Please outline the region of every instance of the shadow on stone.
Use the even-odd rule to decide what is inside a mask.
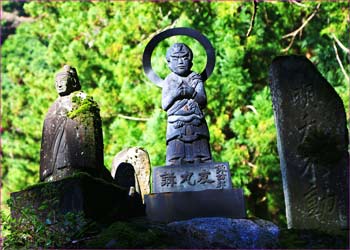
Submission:
[[[144,207],[141,198],[137,196],[129,197],[129,190],[105,181],[102,179],[92,177],[85,173],[79,173],[55,182],[43,183],[37,184],[19,192],[12,193],[11,198],[13,203],[13,207],[11,213],[14,218],[18,218],[21,214],[22,209],[26,207],[33,207],[37,212],[37,216],[43,221],[47,220],[48,213],[54,211],[58,214],[65,214],[69,212],[82,212],[87,219],[91,219],[100,222],[109,222],[112,220],[119,220],[144,215]],[[38,209],[45,204],[46,209]]]

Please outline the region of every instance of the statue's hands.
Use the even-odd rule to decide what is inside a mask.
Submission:
[[[193,96],[194,90],[195,89],[189,86],[183,86],[182,92],[182,96],[186,97],[190,97],[189,98]]]

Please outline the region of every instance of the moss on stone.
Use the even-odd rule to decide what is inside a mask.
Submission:
[[[86,132],[85,141],[86,139],[85,147],[85,151],[90,152],[92,148],[93,150],[96,146],[100,147],[96,150],[101,152],[103,151],[102,144],[96,142],[102,141],[102,123],[100,115],[100,110],[97,103],[93,99],[91,96],[87,96],[82,92],[78,91],[71,94],[72,107],[71,111],[67,113],[67,117],[75,121],[81,126],[85,127]],[[91,142],[87,141],[91,139]]]
[[[56,181],[50,182],[40,182],[36,184],[29,186],[22,191],[25,191],[32,190],[32,189],[49,187],[56,188],[54,189],[58,188],[57,184],[67,180],[74,179],[79,179],[88,178],[93,179],[93,180],[105,185],[109,185],[113,186],[122,190],[128,190],[125,188],[110,182],[108,182],[104,179],[99,177],[94,177],[89,174],[89,173],[77,170],[71,175]]]
[[[93,99],[91,96],[84,96],[83,97],[82,92],[74,92],[72,95],[71,99],[72,103],[73,104],[72,109],[67,115],[70,119],[74,119],[79,118],[79,121],[83,122],[87,120],[85,119],[91,117],[94,119],[94,123],[96,122],[101,123],[99,114],[100,110],[97,104]]]
[[[150,227],[146,222],[139,223],[130,221],[119,221],[112,224],[98,235],[91,240],[86,243],[86,247],[91,248],[110,248],[108,249],[118,248],[166,248],[172,245],[171,239],[163,232],[158,229]]]

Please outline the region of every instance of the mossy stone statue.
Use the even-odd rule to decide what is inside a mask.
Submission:
[[[70,175],[78,171],[86,172],[91,174],[96,177],[102,177],[106,170],[103,164],[103,138],[101,124],[101,120],[97,103],[91,97],[80,91],[81,87],[76,70],[75,68],[65,65],[62,71],[56,75],[55,86],[59,96],[50,108],[46,116],[43,127],[40,157],[40,181],[53,181],[61,179]]]

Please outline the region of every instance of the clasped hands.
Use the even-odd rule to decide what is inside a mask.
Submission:
[[[195,91],[194,88],[185,84],[181,84],[177,87],[177,91],[179,96],[188,97],[192,97]]]

